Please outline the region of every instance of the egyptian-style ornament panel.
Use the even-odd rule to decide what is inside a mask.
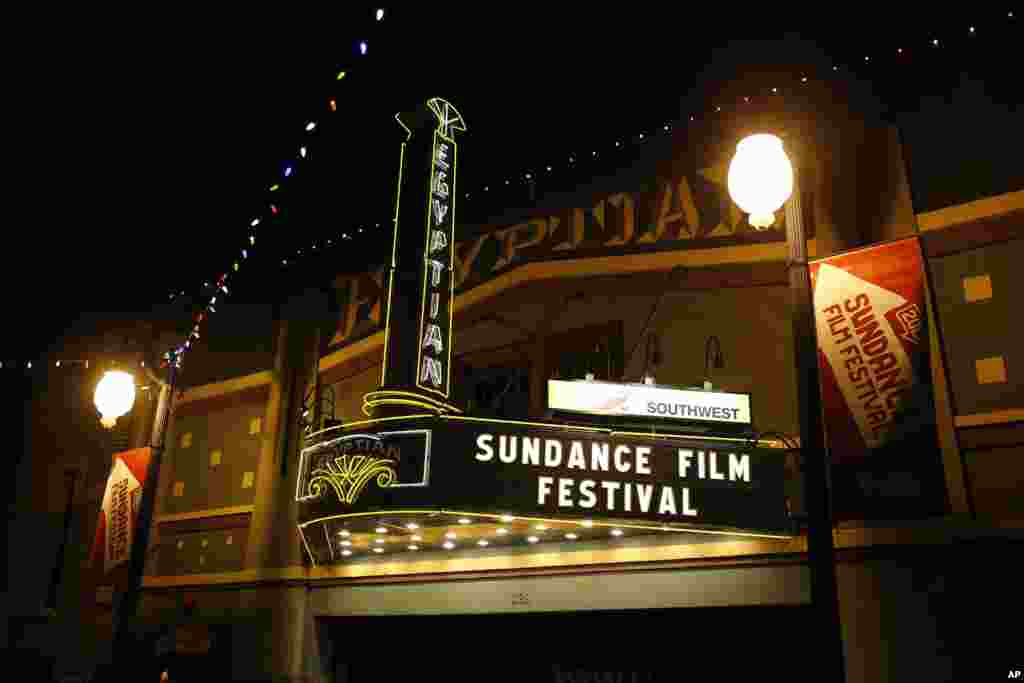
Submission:
[[[349,428],[327,430],[301,452],[296,498],[299,506],[299,534],[314,565],[400,554],[507,548],[552,547],[545,544],[584,541],[614,542],[638,535],[690,532],[777,537],[791,536],[793,529],[786,510],[782,450],[761,448],[742,439],[695,437],[679,434],[632,433],[581,425],[491,419],[452,415],[370,420]]]

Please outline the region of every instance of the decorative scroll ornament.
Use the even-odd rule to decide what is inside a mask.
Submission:
[[[347,454],[336,457],[333,461],[325,461],[324,466],[313,469],[307,488],[307,496],[320,497],[329,488],[333,490],[340,502],[351,505],[355,502],[369,481],[375,478],[378,487],[384,488],[392,485],[397,477],[395,468],[397,461],[392,458]]]

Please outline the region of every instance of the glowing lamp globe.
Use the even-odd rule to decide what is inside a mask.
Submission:
[[[736,153],[730,164],[727,181],[730,196],[739,208],[750,215],[750,224],[757,229],[766,229],[774,223],[774,212],[782,207],[793,191],[793,169],[779,138],[769,134],[757,134],[745,138],[738,143]]]
[[[95,391],[94,402],[101,415],[101,422],[108,430],[114,427],[118,418],[128,413],[132,408],[135,397],[135,380],[132,374],[121,371],[107,371],[98,384]]]

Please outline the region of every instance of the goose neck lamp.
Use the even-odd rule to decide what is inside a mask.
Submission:
[[[109,663],[120,660],[129,662],[134,646],[130,622],[134,619],[140,598],[150,529],[155,505],[156,490],[174,383],[177,363],[172,360],[168,365],[168,379],[164,381],[157,377],[147,364],[143,366],[150,381],[160,387],[150,442],[151,451],[137,516],[137,527],[132,535],[127,579],[122,592],[116,600],[113,618],[113,632],[110,644],[113,656]],[[135,399],[135,375],[117,369],[106,372],[97,385],[94,395],[94,403],[101,416],[101,424],[108,429],[114,429],[118,418],[128,414],[132,410]]]
[[[785,223],[788,257],[787,262],[791,299],[791,311],[797,379],[797,392],[808,532],[807,537],[812,606],[818,619],[816,631],[822,639],[823,664],[834,674],[823,676],[828,680],[845,680],[842,637],[839,617],[826,456],[817,370],[817,349],[800,190],[794,168],[779,137],[769,134],[754,134],[740,140],[728,171],[727,183],[730,196],[739,208],[750,215],[749,222],[756,230],[766,230],[774,224],[776,212],[785,206]]]

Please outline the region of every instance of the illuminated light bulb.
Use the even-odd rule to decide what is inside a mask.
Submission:
[[[282,259],[281,263],[283,264],[281,265],[287,266],[288,263],[286,259]]]
[[[478,546],[485,547],[489,545],[488,541],[484,539],[482,539],[477,542]]]
[[[299,150],[300,156],[302,158],[306,158],[307,154],[307,149],[305,146],[301,146]]]
[[[508,534],[508,530],[504,528],[498,528],[496,532],[499,535],[506,535]]]
[[[489,190],[488,186],[485,186],[483,189],[485,192]]]
[[[247,259],[247,251],[246,249],[242,249],[241,251],[243,259]]]
[[[551,166],[547,166],[546,169],[549,173],[552,169],[552,167]]]
[[[598,152],[594,151],[592,152],[592,156],[596,157]]]
[[[510,515],[502,515],[500,518],[502,522],[507,523],[514,521],[515,517]]]
[[[347,549],[343,550],[342,550],[341,554],[346,557],[351,555],[352,553],[352,551]]]
[[[383,18],[384,14],[384,10],[379,8],[378,10],[377,8],[375,15],[376,21],[381,21]]]
[[[336,80],[341,80],[345,78],[347,74],[346,71],[339,71],[337,75]]]
[[[526,179],[528,179],[528,180],[532,178],[532,175],[530,173],[526,173],[528,174],[525,174]]]
[[[347,540],[343,540],[339,542],[341,546],[343,546],[347,547],[352,545],[351,541]]]
[[[624,532],[620,529],[612,529],[610,533],[611,533],[612,536],[616,536],[617,537],[622,536]]]
[[[406,547],[408,548],[407,549],[411,551],[415,551],[419,550],[419,547],[416,545],[410,545]]]
[[[250,244],[251,246],[255,244],[255,239],[254,235],[250,235]]]
[[[808,77],[804,76],[801,78],[801,82],[806,82],[808,81]]]
[[[32,369],[32,363],[33,362],[29,361],[27,363],[27,369]]]
[[[902,54],[903,51],[902,48],[898,48],[897,50],[898,54]]]
[[[668,131],[670,127],[669,125],[665,125],[664,128],[665,131]]]
[[[373,548],[373,552],[378,553],[383,553],[385,549],[377,547],[375,548]]]
[[[594,524],[592,520],[584,520],[580,522],[583,527],[589,528],[593,527],[593,523]]]
[[[939,42],[938,39],[933,39],[932,43],[934,46],[938,46]]]
[[[251,227],[255,227],[260,224],[260,220],[259,218],[255,218],[250,222]]]
[[[61,361],[59,360],[57,360],[55,364],[55,366],[59,368],[61,365]]]
[[[454,548],[455,544],[449,541],[448,541],[443,544],[444,549],[449,549],[449,550]]]
[[[695,118],[692,114],[690,117],[690,121],[692,122],[696,119]]]
[[[360,52],[361,55],[365,55],[367,52],[368,47],[366,42],[362,40],[359,44],[359,48]]]
[[[721,112],[721,106],[716,106],[715,111],[717,112]]]
[[[456,536],[455,532],[450,531],[445,534],[445,538],[452,539],[456,539],[457,536]]]
[[[375,543],[378,544],[384,544],[386,540],[382,539],[378,538],[379,539],[375,539]]]
[[[471,520],[467,518],[463,517],[464,518],[459,518],[458,523],[463,525],[470,524]]]
[[[779,137],[767,134],[757,134],[745,138],[738,143],[736,154],[730,163],[727,181],[730,196],[739,208],[750,215],[750,224],[756,228],[768,228],[774,223],[774,212],[782,207],[793,191],[793,170]]]
[[[975,32],[975,27],[971,26],[969,29],[969,32],[972,34],[976,33]]]
[[[305,128],[306,132],[310,132],[314,130],[318,124],[314,121],[310,121],[306,124]]]
[[[419,535],[413,535],[411,538],[412,541],[422,541],[422,537]]]
[[[527,541],[532,544],[537,543],[540,539],[536,536],[529,536],[528,538],[527,536]]]
[[[270,185],[269,191],[273,192],[277,191],[280,187],[280,185],[279,184],[275,184],[271,186]]]
[[[618,147],[620,146],[620,142],[618,141],[616,141],[615,146]]]
[[[289,166],[284,169],[284,176],[286,177],[290,177],[293,171],[292,167],[290,166]]]
[[[509,186],[510,182],[507,178],[505,182],[507,186],[508,184]]]
[[[131,374],[121,371],[107,371],[97,385],[94,396],[94,402],[101,415],[101,422],[103,426],[109,429],[114,427],[117,419],[131,411],[135,398],[135,383],[134,378]],[[31,361],[27,367],[31,369]]]
[[[341,536],[345,537],[349,537],[351,533],[347,530],[341,530],[338,532]]]
[[[870,56],[865,56],[864,61],[867,62],[868,62],[870,58],[868,57]]]
[[[377,527],[375,530],[376,533],[381,534],[385,534],[388,532],[387,528],[383,527]]]
[[[419,525],[415,523],[409,523],[405,525],[405,529],[406,528],[410,530],[415,530],[419,528]]]
[[[541,524],[538,524],[534,526],[535,531],[536,530],[541,531],[547,530],[549,528],[545,525]]]
[[[644,134],[642,133],[639,134],[639,139],[644,139]]]
[[[336,112],[337,111],[337,107],[336,100],[332,97],[329,101],[329,105],[332,112]]]
[[[239,269],[239,265],[237,261],[235,262],[233,262],[233,270],[237,272]]]
[[[833,66],[833,71],[838,71],[838,66]]]
[[[576,540],[578,537],[578,535],[570,532],[571,533],[567,533],[563,536],[568,540]]]

